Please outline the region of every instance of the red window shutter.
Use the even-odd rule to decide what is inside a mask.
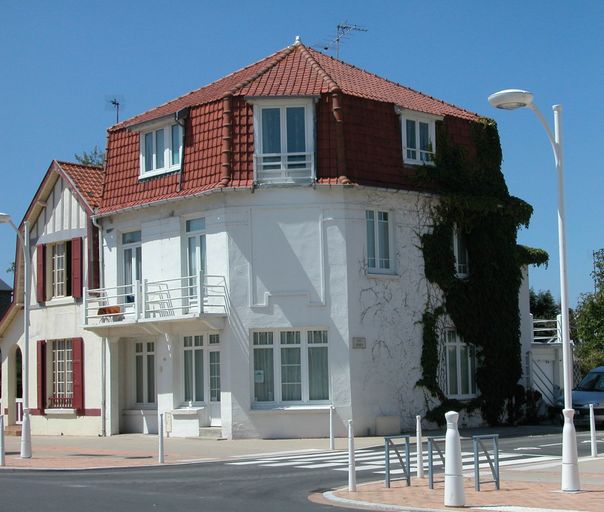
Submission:
[[[40,414],[43,414],[46,407],[46,396],[47,398],[46,389],[46,340],[38,340],[37,345],[37,400],[38,410]]]
[[[37,273],[36,292],[37,302],[45,302],[46,298],[45,290],[46,290],[46,245],[37,245]]]
[[[73,238],[71,242],[71,293],[74,298],[82,298],[82,238]]]
[[[77,410],[77,412],[83,414],[84,410],[84,365],[83,342],[83,338],[72,338],[72,358],[73,380],[73,408]]]

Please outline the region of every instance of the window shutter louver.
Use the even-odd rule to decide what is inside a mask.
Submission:
[[[78,299],[82,297],[82,238],[73,238],[71,242],[71,294],[74,298]]]
[[[78,413],[83,414],[84,412],[84,371],[83,338],[72,338],[72,359],[73,381],[73,407]]]
[[[46,288],[46,245],[38,245],[36,253],[37,253],[37,273],[36,292],[37,302],[41,303],[46,301],[46,296],[45,292]]]
[[[46,340],[38,340],[37,345],[37,399],[38,413],[43,415],[46,408]]]

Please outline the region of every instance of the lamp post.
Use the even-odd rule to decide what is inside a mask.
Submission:
[[[30,282],[31,278],[30,273],[29,232],[29,225],[28,221],[24,221],[24,231],[23,235],[12,221],[10,215],[4,213],[0,213],[0,224],[9,224],[16,232],[23,250],[24,270],[24,294],[23,298],[24,336],[22,366],[23,415],[20,451],[20,458],[31,458],[32,454],[31,441],[31,433],[29,413],[29,312]]]
[[[553,134],[543,115],[533,102],[533,94],[527,91],[515,89],[509,89],[494,93],[488,97],[489,103],[494,107],[507,110],[512,110],[525,107],[533,111],[544,127],[553,150],[557,174],[558,196],[558,225],[560,276],[563,364],[564,407],[563,413],[564,419],[562,453],[561,491],[576,491],[580,489],[580,485],[576,439],[576,433],[573,422],[574,411],[572,407],[572,377],[571,352],[569,332],[569,319],[567,278],[565,220],[562,141],[561,124],[561,105],[553,105],[554,125],[554,130]]]

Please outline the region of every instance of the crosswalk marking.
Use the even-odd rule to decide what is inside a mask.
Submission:
[[[230,465],[266,467],[278,468],[283,467],[311,470],[326,469],[343,472],[348,471],[348,455],[347,451],[310,451],[303,454],[297,453],[289,455],[281,454],[273,456],[266,454],[259,455],[257,459],[251,459],[231,461],[224,463]],[[379,446],[371,448],[364,448],[355,451],[356,471],[361,472],[370,472],[380,476],[385,474],[385,468],[384,447]],[[499,466],[540,462],[556,459],[555,457],[523,453],[505,453],[499,452]],[[400,475],[404,473],[396,454],[391,451],[390,456],[390,475]],[[464,471],[471,471],[474,467],[474,452],[462,451],[462,462]],[[417,453],[412,449],[409,459],[410,468],[412,473],[417,472]],[[438,471],[442,472],[443,463],[436,453],[432,464]],[[482,453],[479,457],[479,468],[486,468],[490,466],[486,456]],[[428,469],[428,451],[423,451],[423,465],[426,473]]]

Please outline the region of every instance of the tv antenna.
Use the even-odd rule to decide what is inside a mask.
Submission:
[[[336,59],[339,59],[340,46],[343,39],[351,32],[366,32],[369,30],[367,28],[354,24],[349,24],[347,20],[337,25],[336,37],[334,39],[323,45],[322,45],[324,50],[327,50],[335,48],[336,52]]]
[[[119,122],[120,107],[123,107],[124,99],[123,101],[123,96],[119,95],[107,95],[106,98],[106,103],[107,105],[106,110],[114,110],[116,114],[116,124]]]

